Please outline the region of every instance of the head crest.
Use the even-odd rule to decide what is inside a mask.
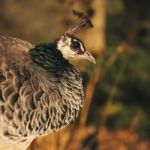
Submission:
[[[71,35],[75,34],[81,30],[81,29],[86,28],[93,27],[93,25],[88,16],[87,17],[84,13],[74,10],[73,11],[73,15],[77,17],[77,18],[72,25],[71,25],[66,33],[66,34],[70,34]]]

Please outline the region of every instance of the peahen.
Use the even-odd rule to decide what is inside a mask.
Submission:
[[[74,65],[69,62],[73,60],[87,59],[95,63],[95,60],[91,54],[86,50],[82,42],[74,36],[82,27],[91,27],[92,25],[91,21],[82,13],[74,11],[74,15],[78,16],[78,20],[70,27],[68,31],[57,39],[50,43],[41,44],[34,46],[30,43],[17,38],[2,36],[0,38],[0,149],[12,150],[14,148],[17,150],[21,149],[22,150],[27,148],[32,141],[32,140],[41,135],[45,135],[54,131],[56,131],[66,126],[76,118],[80,110],[83,105],[84,97],[82,82],[82,79],[79,72]]]

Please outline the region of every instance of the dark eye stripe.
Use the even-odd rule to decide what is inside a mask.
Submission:
[[[72,41],[72,48],[75,49],[79,49],[81,47],[79,42],[77,41]]]
[[[80,41],[81,40],[73,37],[71,39],[71,45],[70,46],[72,50],[73,50],[78,54],[84,54],[85,50],[83,43]]]

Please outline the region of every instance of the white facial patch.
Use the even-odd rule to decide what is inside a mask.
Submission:
[[[64,58],[69,59],[74,59],[74,58],[76,54],[73,50],[72,51],[70,47],[71,43],[71,38],[69,37],[64,37],[62,36],[59,41],[57,47],[57,49],[61,51],[64,57]]]

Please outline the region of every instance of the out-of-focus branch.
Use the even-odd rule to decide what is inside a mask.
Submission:
[[[84,106],[81,112],[80,119],[80,125],[85,125],[87,120],[88,115],[91,103],[92,103],[92,101],[94,93],[97,83],[101,81],[115,62],[120,55],[120,54],[124,53],[128,52],[126,53],[131,53],[133,50],[130,46],[124,43],[121,43],[116,49],[112,55],[110,57],[104,67],[101,66],[103,65],[101,65],[103,61],[103,59],[101,55],[97,60],[97,64],[90,79],[86,88],[85,97],[85,101]]]
[[[117,49],[112,55],[109,59],[104,68],[102,68],[101,63],[97,63],[97,64],[89,81],[86,89],[85,96],[85,103],[80,116],[80,125],[85,125],[85,124],[87,120],[88,115],[91,103],[92,103],[92,101],[94,93],[97,83],[101,81],[105,75],[115,62],[117,60],[118,56],[120,53],[117,47]],[[104,60],[100,57],[99,56],[98,61],[102,61]]]
[[[92,100],[96,85],[98,81],[100,74],[100,69],[97,67],[96,66],[93,74],[93,75],[90,79],[87,86],[85,94],[85,101],[84,106],[81,113],[80,120],[80,125],[85,125],[85,123],[87,119],[88,114],[90,105],[91,105]]]
[[[117,74],[113,85],[112,86],[110,93],[107,100],[106,99],[106,103],[101,115],[100,124],[102,127],[104,125],[107,119],[107,118],[109,115],[108,111],[111,106],[113,102],[113,99],[117,92],[119,83],[120,83],[122,76],[125,66],[123,65],[118,72],[118,74]]]

